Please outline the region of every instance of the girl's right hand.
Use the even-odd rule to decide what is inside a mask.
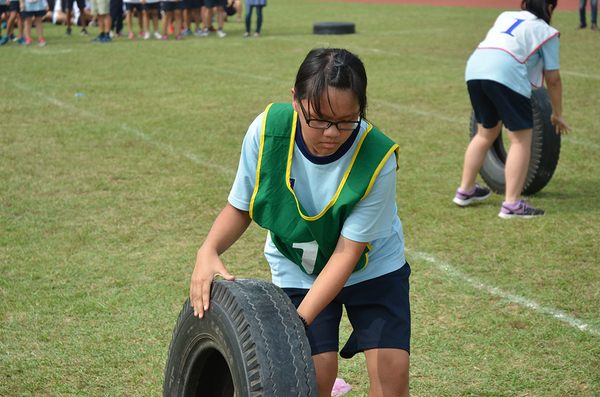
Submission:
[[[216,253],[205,253],[201,248],[197,255],[196,265],[191,278],[190,295],[190,302],[194,310],[194,316],[200,318],[204,318],[204,312],[208,310],[210,305],[210,290],[212,282],[217,275],[231,281],[236,278],[225,269],[224,264]]]
[[[556,127],[556,134],[558,135],[562,134],[566,135],[571,129],[566,123],[562,116],[555,116],[553,113],[551,116],[551,121],[552,125]]]

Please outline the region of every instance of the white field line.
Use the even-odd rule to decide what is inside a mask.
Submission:
[[[600,75],[595,75],[580,73],[567,71],[561,70],[561,73],[566,75],[578,77],[583,78],[591,79],[600,80]]]
[[[194,163],[202,166],[225,174],[234,177],[236,173],[230,169],[218,165],[206,159],[203,159],[191,152],[175,148],[171,145],[155,141],[147,134],[126,124],[114,121],[79,108],[70,104],[62,102],[57,99],[31,89],[24,85],[17,82],[9,82],[21,90],[34,95],[56,106],[70,111],[77,115],[85,117],[92,120],[108,123],[116,126],[123,131],[134,134],[148,144],[177,157],[178,156],[183,156]]]
[[[549,315],[554,318],[560,320],[581,331],[600,336],[600,329],[596,328],[561,311],[548,306],[544,306],[526,298],[506,292],[496,287],[479,281],[461,272],[450,265],[437,260],[432,255],[406,249],[407,254],[428,262],[443,270],[452,278],[467,282],[472,287],[481,290],[510,302],[518,304],[535,312]],[[192,153],[179,150],[170,145],[165,144],[154,141],[150,136],[136,129],[130,127],[123,123],[114,122],[101,116],[96,115],[60,101],[54,98],[32,90],[22,84],[11,82],[18,88],[29,93],[34,94],[44,100],[56,106],[67,109],[79,115],[84,115],[89,118],[117,125],[124,131],[132,133],[145,141],[149,144],[169,153],[175,156],[180,155],[197,164],[215,169],[228,175],[235,175],[235,171],[228,168],[217,166],[209,162],[199,158]]]
[[[491,295],[496,296],[510,303],[517,304],[540,314],[548,315],[569,325],[581,331],[600,336],[600,328],[591,325],[571,316],[563,311],[547,306],[541,305],[534,301],[524,297],[507,292],[491,285],[480,281],[472,277],[465,274],[451,265],[438,260],[432,255],[408,249],[405,250],[407,254],[430,263],[442,270],[451,277],[461,282],[465,282],[471,287],[486,292]]]

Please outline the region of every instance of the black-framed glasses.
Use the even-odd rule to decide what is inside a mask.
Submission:
[[[352,130],[356,129],[359,124],[361,120],[360,117],[358,121],[347,121],[333,122],[325,120],[313,119],[308,119],[304,108],[301,102],[299,101],[300,106],[305,120],[309,127],[317,129],[328,129],[331,125],[335,125],[338,130]]]

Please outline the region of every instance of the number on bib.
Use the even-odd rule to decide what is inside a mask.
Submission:
[[[515,18],[516,20],[516,22],[507,30],[500,33],[502,33],[507,34],[513,37],[512,31],[519,25],[526,20],[522,19],[519,19]]]
[[[308,274],[312,274],[315,266],[318,252],[318,245],[316,241],[301,243],[295,243],[291,246],[294,248],[303,250],[302,257],[302,265]]]

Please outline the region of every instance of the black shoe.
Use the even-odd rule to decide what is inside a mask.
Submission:
[[[581,23],[575,28],[578,30],[583,29],[587,27],[587,24],[585,23]]]
[[[71,32],[71,28],[67,28],[65,34],[65,36],[71,36],[72,30]]]

